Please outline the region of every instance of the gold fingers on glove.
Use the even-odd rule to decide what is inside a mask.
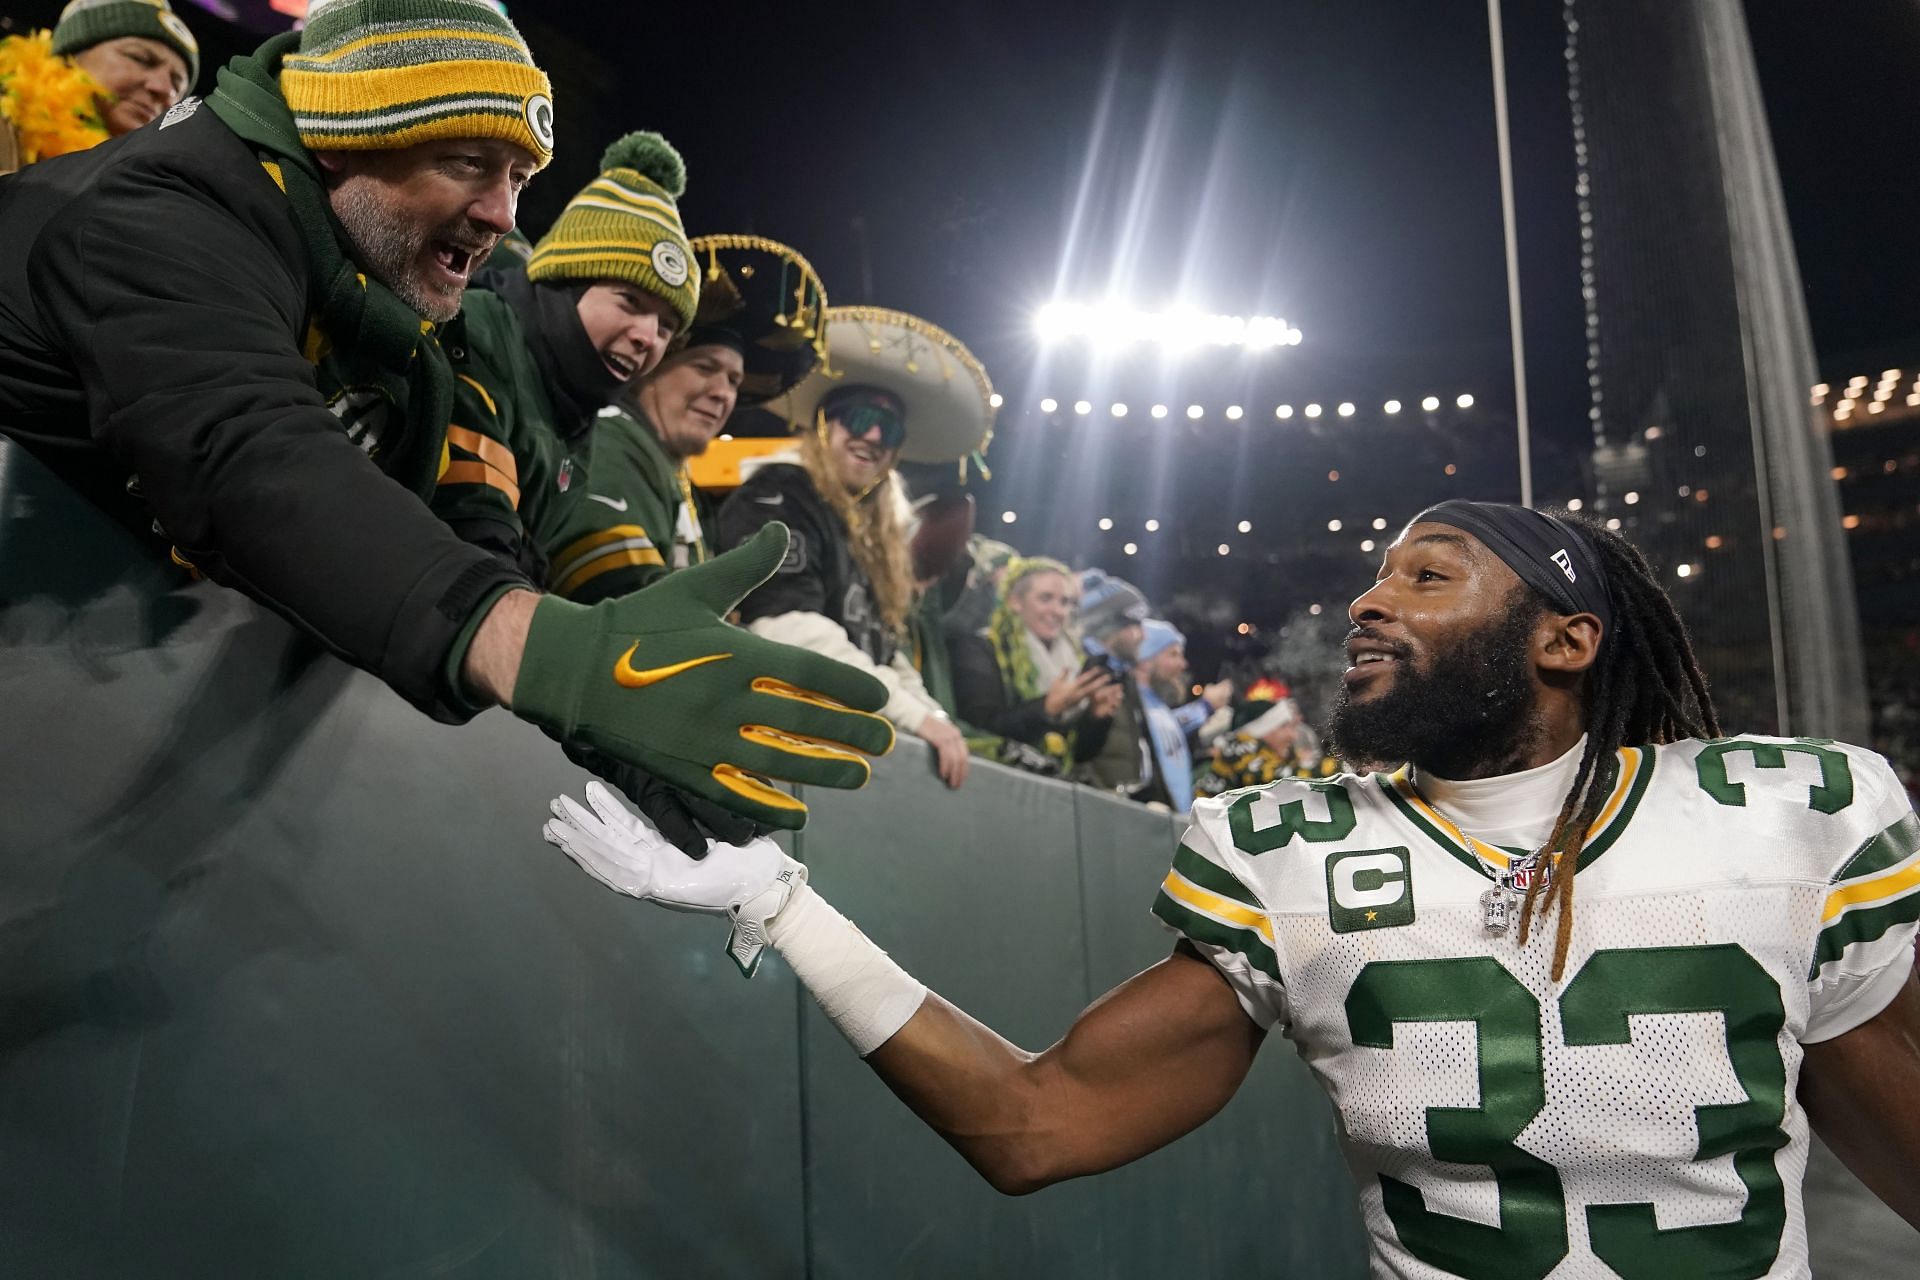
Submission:
[[[771,785],[759,777],[733,765],[722,763],[714,766],[710,772],[715,781],[730,791],[746,799],[772,808],[806,814],[806,805],[791,795]]]

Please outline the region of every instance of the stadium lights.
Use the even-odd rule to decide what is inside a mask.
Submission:
[[[1001,519],[1003,523],[1010,525],[1016,523],[1017,517],[1016,512],[1011,510],[1007,510],[1002,513]]]
[[[1223,543],[1218,545],[1217,551],[1220,556],[1225,557],[1230,554],[1230,548],[1229,544]]]
[[[1121,402],[1115,402],[1110,407],[1111,416],[1117,419],[1124,418],[1128,415],[1129,409],[1125,403]]]
[[[1092,403],[1084,399],[1075,402],[1074,409],[1075,413],[1080,416],[1084,416],[1089,415],[1092,411]]]
[[[1144,530],[1149,533],[1157,532],[1160,528],[1160,524],[1157,519],[1149,519],[1144,522]]]
[[[1040,400],[1040,407],[1043,413],[1051,414],[1057,411],[1058,407],[1058,402],[1054,398],[1048,397]]]
[[[1387,520],[1383,517],[1375,517],[1372,522],[1372,528],[1376,531],[1384,531],[1387,527]]]
[[[1364,554],[1374,552],[1376,544],[1373,539],[1364,539],[1360,544],[1360,548]]]
[[[1338,405],[1337,410],[1338,415],[1343,418],[1347,418],[1353,416],[1356,411],[1356,406],[1351,402],[1343,402]]]
[[[1440,406],[1440,402],[1438,397],[1429,395],[1421,400],[1421,407],[1424,411],[1431,412],[1437,411]]]
[[[1163,404],[1154,404],[1150,410],[1150,416],[1157,420],[1163,419],[1167,417],[1169,412],[1167,406]]]
[[[1456,402],[1457,407],[1461,409],[1468,409],[1474,406],[1475,400],[1473,396],[1469,393],[1463,393],[1457,397]]]
[[[1122,547],[1123,555],[1132,556],[1136,554],[1138,550],[1137,543],[1129,542]]]
[[[1243,407],[1237,404],[1228,406],[1225,412],[1226,419],[1237,421],[1243,417]]]
[[[998,392],[990,393],[989,400],[990,407],[997,408],[1001,407],[1004,403],[1004,397]]]
[[[1343,526],[1341,519],[1336,518],[1328,521],[1327,527],[1330,532],[1339,532]]]
[[[1247,534],[1252,531],[1252,525],[1250,521],[1246,520],[1242,520],[1237,524],[1238,533]]]
[[[1103,531],[1111,531],[1114,526],[1114,522],[1111,517],[1102,517],[1098,522],[1099,529]]]
[[[1264,350],[1300,345],[1303,332],[1280,317],[1208,314],[1187,306],[1155,311],[1119,305],[1091,305],[1056,301],[1040,308],[1034,319],[1034,330],[1044,343],[1084,340],[1097,348],[1114,349],[1148,342],[1172,350],[1209,346]]]
[[[1202,418],[1204,414],[1204,408],[1198,404],[1188,405],[1186,413],[1187,417],[1191,420],[1198,420]]]
[[[1309,403],[1304,410],[1305,416],[1311,419],[1317,419],[1323,414],[1322,406],[1317,403]]]
[[[1280,420],[1290,420],[1294,415],[1294,408],[1289,404],[1283,404],[1276,407],[1275,416]]]
[[[1402,402],[1396,399],[1385,401],[1383,408],[1384,412],[1390,415],[1398,414],[1402,409]]]

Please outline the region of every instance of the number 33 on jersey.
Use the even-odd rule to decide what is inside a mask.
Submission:
[[[1551,982],[1552,925],[1526,945],[1489,933],[1489,885],[1527,873],[1503,851],[1471,847],[1398,776],[1276,782],[1202,801],[1153,909],[1221,969],[1249,1016],[1291,1038],[1334,1102],[1366,1219],[1376,1276],[1490,1279],[1797,1277],[1809,1274],[1800,1186],[1807,1159],[1808,1121],[1794,1099],[1803,1045],[1840,1035],[1879,1013],[1911,973],[1920,900],[1920,825],[1886,762],[1859,748],[1813,740],[1746,738],[1629,749],[1580,861],[1572,941],[1563,983]]]

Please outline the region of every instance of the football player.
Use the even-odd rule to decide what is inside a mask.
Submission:
[[[1802,1186],[1811,1126],[1909,1223],[1920,1217],[1920,986],[1914,979],[1915,920],[1920,914],[1920,823],[1884,759],[1830,740],[1722,736],[1681,621],[1638,550],[1590,520],[1494,504],[1448,502],[1416,516],[1386,552],[1376,582],[1352,603],[1345,687],[1330,728],[1343,760],[1406,764],[1395,771],[1268,783],[1201,800],[1153,909],[1181,937],[1169,958],[1107,994],[1045,1053],[1020,1050],[913,980],[805,884],[806,870],[764,840],[690,861],[597,790],[588,809],[562,797],[546,835],[617,891],[732,918],[731,952],[746,969],[770,941],[893,1091],[1002,1191],[1018,1193],[1134,1160],[1209,1119],[1237,1089],[1270,1028],[1293,1040],[1334,1102],[1363,1203],[1375,1274],[1400,1277],[1807,1276]]]

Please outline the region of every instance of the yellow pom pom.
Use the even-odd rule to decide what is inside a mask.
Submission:
[[[87,149],[106,140],[109,134],[100,116],[98,101],[106,92],[84,70],[50,51],[51,31],[41,31],[0,40],[0,113],[17,135],[23,164]]]

